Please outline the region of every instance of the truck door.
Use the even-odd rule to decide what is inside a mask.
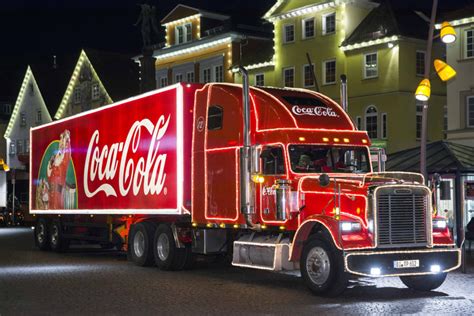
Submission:
[[[278,221],[276,217],[276,204],[275,185],[275,181],[286,177],[284,153],[282,145],[263,146],[260,156],[261,169],[264,177],[264,182],[259,187],[260,192],[258,194],[260,197],[260,212],[262,220],[267,223]]]

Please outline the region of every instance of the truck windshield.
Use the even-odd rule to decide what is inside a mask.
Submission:
[[[289,145],[289,154],[292,171],[296,173],[366,173],[370,172],[370,164],[367,149],[363,147],[336,147],[316,145]]]

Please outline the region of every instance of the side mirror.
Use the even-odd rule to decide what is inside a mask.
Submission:
[[[330,179],[328,175],[324,173],[322,174],[321,174],[319,178],[319,182],[322,187],[325,187],[329,185],[330,181]]]

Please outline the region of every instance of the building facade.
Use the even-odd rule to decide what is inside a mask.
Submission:
[[[474,147],[474,12],[474,5],[472,5],[465,10],[451,13],[451,17],[450,22],[456,30],[457,38],[454,43],[446,45],[447,63],[455,69],[457,73],[456,77],[448,82],[447,87],[448,121],[447,140],[469,146]],[[441,24],[436,27],[440,28]]]
[[[358,128],[367,130],[375,146],[384,147],[389,152],[394,152],[419,145],[421,134],[421,105],[416,103],[414,92],[419,82],[423,79],[427,32],[429,27],[424,19],[413,11],[402,11],[393,9],[387,1],[380,3],[362,0],[309,1],[291,1],[279,0],[263,17],[274,25],[274,50],[273,55],[256,63],[247,65],[251,75],[251,83],[258,85],[307,88],[318,91],[338,101],[340,93],[340,74],[346,74],[348,81],[349,106],[348,111]],[[429,142],[444,138],[444,114],[446,102],[446,92],[445,87],[438,78],[432,78],[432,93],[430,101],[428,135]],[[442,56],[442,45],[434,44],[433,57]]]

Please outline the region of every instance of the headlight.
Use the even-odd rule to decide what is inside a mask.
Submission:
[[[357,222],[347,221],[342,221],[341,224],[341,228],[342,232],[357,232],[361,230],[361,223]]]
[[[437,219],[433,220],[433,229],[442,230],[446,229],[447,225],[447,221],[444,219]]]

